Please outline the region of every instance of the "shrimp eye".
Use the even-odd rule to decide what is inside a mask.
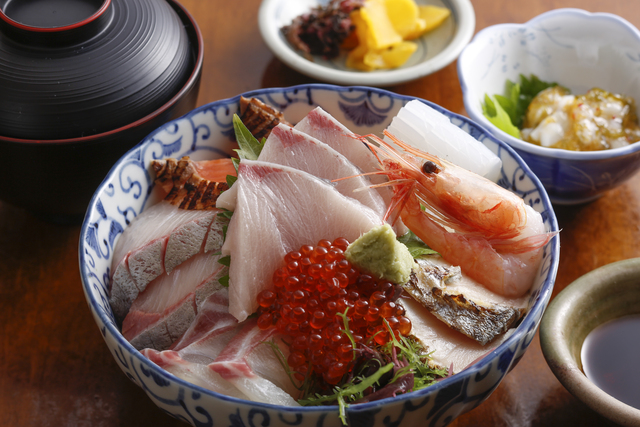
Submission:
[[[426,161],[422,166],[422,172],[425,174],[430,174],[435,173],[437,174],[440,170],[440,169],[437,164],[432,161]]]

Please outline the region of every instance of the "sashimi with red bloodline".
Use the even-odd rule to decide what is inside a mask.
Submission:
[[[236,318],[230,314],[228,308],[229,304],[228,289],[223,287],[210,295],[199,305],[197,314],[194,320],[179,340],[173,343],[169,349],[178,351],[210,335],[228,331],[237,328],[238,322]]]
[[[270,403],[278,402],[289,405],[296,404],[292,397],[298,394],[298,390],[290,380],[273,349],[265,342],[272,339],[280,349],[284,358],[288,357],[288,347],[274,331],[261,331],[256,325],[256,320],[249,320],[240,324],[228,312],[228,293],[226,288],[222,288],[209,296],[200,306],[200,310],[190,328],[171,350],[159,352],[152,349],[146,349],[141,352],[163,368],[179,377],[215,391],[244,398]],[[232,383],[237,389],[228,391]]]
[[[198,386],[229,396],[241,399],[250,400],[249,397],[244,394],[236,387],[228,381],[223,379],[219,374],[211,370],[204,364],[189,361],[182,358],[179,352],[171,350],[159,351],[152,349],[143,349],[141,354],[163,369],[179,378]]]
[[[120,237],[115,248],[112,266],[113,275],[110,292],[110,303],[117,319],[121,319],[125,317],[132,303],[150,282],[164,273],[170,273],[177,266],[198,253],[212,253],[218,250],[222,244],[222,229],[224,221],[217,218],[220,210],[184,210],[163,201],[146,209],[128,226]]]
[[[151,349],[142,350],[142,354],[164,369],[185,380],[211,390],[231,396],[266,403],[290,406],[298,406],[293,396],[297,395],[298,391],[287,375],[278,358],[267,341],[271,339],[284,350],[283,357],[287,358],[286,346],[278,336],[274,336],[274,331],[262,331],[256,325],[255,320],[251,320],[231,328],[225,327],[219,328],[179,351],[167,350],[161,352]]]
[[[379,214],[355,200],[340,194],[333,185],[308,173],[292,168],[259,161],[244,160],[239,164],[238,179],[233,187],[237,187],[237,205],[229,225],[222,251],[223,256],[230,255],[229,285],[230,311],[239,321],[243,321],[259,307],[255,295],[272,286],[271,279],[274,271],[279,268],[286,253],[310,242],[341,237],[353,240],[377,225],[382,225],[383,221]]]
[[[317,107],[311,111],[299,122],[293,128],[305,133],[319,140],[324,142],[343,155],[364,173],[374,172],[379,170],[379,164],[376,158],[366,145],[358,141],[356,135],[349,129],[320,107]],[[375,183],[381,182],[386,179],[378,175],[370,178]]]
[[[243,323],[242,328],[208,366],[212,370],[218,373],[221,377],[235,385],[238,389],[252,400],[260,402],[290,406],[299,406],[292,395],[297,395],[297,390],[291,382],[273,351],[266,343],[270,339],[274,338],[277,332],[273,329],[262,330],[258,327],[255,319],[251,319]],[[280,348],[287,346],[280,342]],[[286,391],[281,387],[285,387],[289,391]]]
[[[265,143],[259,156],[258,160],[287,166],[302,170],[320,178],[331,180],[347,177],[354,177],[336,182],[336,189],[345,196],[354,198],[383,216],[387,208],[385,202],[376,190],[368,188],[371,184],[368,178],[362,176],[358,176],[361,172],[344,156],[323,142],[286,125],[280,124],[274,128]]]
[[[158,350],[166,349],[184,333],[195,318],[199,305],[212,293],[220,289],[219,279],[226,274],[226,267],[217,262],[218,256],[202,253],[193,257],[179,266],[169,275],[164,275],[153,281],[135,300],[123,322],[122,331],[124,337],[136,348],[154,348]]]
[[[235,175],[235,170],[230,159],[222,159],[194,162],[186,157],[178,161],[172,159],[153,161],[153,168],[157,174],[155,183],[171,196],[169,201],[165,200],[144,210],[129,225],[120,237],[115,248],[112,263],[112,277],[110,293],[110,303],[117,319],[122,321],[132,303],[151,281],[165,272],[170,273],[178,265],[200,252],[216,252],[222,244],[222,222],[216,217],[219,212],[215,207],[215,199],[222,188],[227,188],[226,181],[227,175]],[[185,198],[189,207],[197,206],[198,209],[178,209],[183,203]]]
[[[379,163],[376,157],[365,144],[353,142],[358,138],[355,134],[335,118],[320,107],[317,107],[311,111],[299,122],[293,128],[305,133],[325,143],[343,155],[363,173],[371,173],[379,171]],[[388,206],[393,195],[391,189],[384,187],[380,187],[376,189],[381,195]],[[374,184],[379,184],[387,181],[387,178],[381,175],[371,175],[367,178]]]

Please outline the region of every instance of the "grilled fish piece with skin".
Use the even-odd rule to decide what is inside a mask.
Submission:
[[[272,108],[256,98],[250,98],[240,97],[240,112],[239,116],[243,123],[257,140],[268,137],[272,129],[280,123],[291,126],[285,119],[283,113]]]
[[[418,259],[410,280],[402,286],[411,296],[429,310],[433,315],[453,329],[473,339],[482,345],[489,343],[497,336],[505,332],[510,328],[515,326],[525,313],[526,298],[511,299],[495,294],[461,274],[460,267],[448,265],[438,254]]]
[[[161,186],[167,194],[164,200],[182,209],[191,210],[202,210],[215,209],[216,200],[220,194],[229,188],[225,179],[229,175],[235,176],[236,172],[231,159],[227,158],[202,161],[193,161],[187,155],[178,160],[171,158],[160,160],[153,160],[151,166],[156,174],[155,183]]]
[[[509,337],[515,329],[511,329],[499,336],[489,344],[483,346],[476,341],[450,328],[430,313],[422,304],[411,297],[407,296],[397,300],[405,310],[405,316],[411,320],[412,324],[411,336],[423,345],[430,356],[429,364],[435,368],[447,368],[450,376],[462,371],[491,352]]]

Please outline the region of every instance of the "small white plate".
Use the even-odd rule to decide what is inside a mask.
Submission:
[[[316,55],[311,62],[289,44],[282,33],[281,28],[291,23],[294,18],[309,11],[319,4],[326,4],[329,0],[263,0],[259,12],[259,28],[264,41],[277,58],[292,68],[301,73],[324,82],[347,85],[389,86],[417,79],[438,71],[453,62],[470,40],[475,30],[475,13],[470,0],[416,0],[417,4],[432,4],[450,9],[453,13],[441,26],[417,39],[418,49],[404,65],[396,69],[365,72],[347,68],[345,64],[346,53],[332,60],[326,60]]]

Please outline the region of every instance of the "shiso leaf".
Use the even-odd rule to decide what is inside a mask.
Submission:
[[[429,247],[417,236],[410,230],[402,236],[398,236],[397,239],[399,242],[405,245],[414,259],[427,255],[435,255],[439,253]]]
[[[257,140],[245,125],[237,114],[234,114],[233,119],[234,130],[239,149],[234,150],[238,155],[239,159],[257,160],[264,145],[265,139],[261,142]]]

